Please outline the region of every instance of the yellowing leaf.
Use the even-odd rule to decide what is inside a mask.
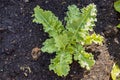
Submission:
[[[97,44],[100,44],[101,46],[103,39],[103,37],[98,34],[97,36],[94,32],[92,35],[86,36],[85,43],[87,45],[94,43],[93,42]]]
[[[113,80],[114,80],[120,80],[120,76],[119,79],[117,79],[117,76],[120,75],[120,66],[118,64],[114,63],[111,73],[111,76]]]

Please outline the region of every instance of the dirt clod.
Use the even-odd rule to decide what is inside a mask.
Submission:
[[[33,60],[37,60],[39,57],[41,53],[40,50],[40,48],[36,47],[34,48],[33,48],[31,53]]]

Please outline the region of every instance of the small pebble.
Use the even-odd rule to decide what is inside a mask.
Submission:
[[[0,69],[1,72],[3,72],[3,69]]]
[[[22,0],[27,3],[28,2],[30,1],[28,0]]]
[[[45,1],[46,5],[49,1]]]
[[[118,44],[119,44],[119,42],[117,38],[114,38],[114,42]]]

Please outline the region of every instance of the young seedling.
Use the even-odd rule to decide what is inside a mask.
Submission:
[[[48,11],[44,10],[38,6],[34,8],[34,12],[33,16],[34,18],[33,22],[35,22],[43,25],[43,30],[49,34],[49,39],[48,39],[43,43],[43,47],[41,49],[42,52],[46,52],[52,54],[52,53],[56,53],[56,57],[53,59],[51,59],[51,64],[49,65],[49,69],[54,71],[58,76],[65,76],[69,73],[70,69],[70,66],[69,66],[73,61],[73,59],[79,63],[82,68],[87,68],[85,69],[90,70],[93,65],[94,65],[95,61],[93,55],[90,53],[86,52],[84,47],[85,45],[89,45],[93,43],[100,44],[102,44],[103,38],[103,37],[98,34],[98,36],[95,32],[92,34],[90,34],[90,31],[94,32],[93,31],[93,26],[95,26],[95,23],[93,22],[97,21],[96,16],[96,12],[97,14],[96,6],[93,4],[91,4],[86,7],[82,8],[81,10],[75,5],[68,6],[68,10],[66,14],[67,15],[64,19],[65,23],[66,21],[65,27],[62,23],[51,11]]]
[[[120,0],[116,0],[118,1],[114,2],[114,6],[115,10],[119,12],[120,14]],[[119,25],[118,23],[117,28],[120,28],[120,24]]]
[[[120,67],[118,63],[114,63],[113,67],[112,68],[111,74],[112,80],[120,80]]]

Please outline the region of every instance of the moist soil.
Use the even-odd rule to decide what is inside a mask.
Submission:
[[[113,4],[114,0],[0,0],[0,80],[78,80],[82,79],[85,80],[111,80],[110,73],[113,63],[120,60],[120,43],[119,45],[120,39],[120,30],[115,28],[119,21],[120,14],[115,11],[113,7]],[[38,48],[42,47],[42,43],[48,38],[48,36],[43,30],[42,25],[39,25],[32,22],[33,18],[31,17],[33,13],[33,10],[36,5],[40,5],[43,9],[47,10],[51,10],[56,16],[58,16],[61,21],[63,21],[65,14],[68,5],[75,4],[80,8],[81,8],[89,4],[93,3],[97,5],[98,12],[97,17],[96,27],[93,29],[97,32],[105,37],[105,41],[103,46],[99,46],[94,44],[90,46],[89,46],[85,49],[89,52],[92,52],[95,57],[96,62],[92,69],[88,71],[80,67],[78,63],[74,61],[71,65],[71,69],[68,76],[64,77],[58,77],[53,71],[49,71],[48,67],[50,63],[50,58],[54,58],[54,54],[40,53],[35,60],[33,58],[31,54],[31,53],[35,52],[39,52],[37,51],[31,51],[34,50],[38,50]]]

